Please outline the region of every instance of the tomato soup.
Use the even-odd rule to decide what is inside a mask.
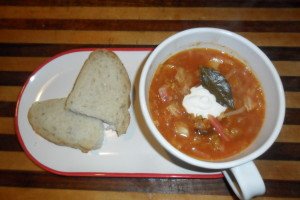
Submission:
[[[164,137],[176,148],[182,152],[192,157],[202,160],[221,160],[237,154],[250,145],[257,135],[264,121],[265,105],[265,101],[263,92],[259,82],[251,71],[244,63],[232,56],[218,50],[203,48],[195,48],[182,51],[170,57],[164,62],[160,64],[151,82],[149,93],[149,104],[151,115],[155,125]],[[231,91],[231,99],[234,103],[234,107],[227,106],[225,111],[217,116],[212,116],[204,117],[200,115],[198,116],[188,113],[182,103],[185,96],[191,93],[191,87],[196,87],[204,84],[201,73],[201,69],[205,67],[211,69],[217,72],[226,80],[230,87]]]

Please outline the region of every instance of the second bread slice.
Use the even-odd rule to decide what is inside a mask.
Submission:
[[[128,109],[130,105],[130,90],[131,86],[129,78],[125,68],[117,55],[112,52],[104,50],[98,50],[91,53],[89,57],[85,62],[79,74],[72,90],[67,99],[66,108],[78,113],[97,118],[113,126],[119,135],[125,133],[130,121],[130,115]]]

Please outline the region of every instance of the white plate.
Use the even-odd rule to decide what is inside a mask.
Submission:
[[[149,49],[112,49],[120,58],[124,64],[129,74],[132,85],[132,106],[130,107],[131,121],[126,134],[119,137],[112,131],[106,131],[105,136],[104,143],[101,149],[92,151],[88,153],[83,153],[79,150],[71,148],[56,145],[47,141],[35,133],[28,122],[27,115],[29,109],[33,102],[41,100],[64,97],[68,95],[83,64],[93,49],[78,49],[61,53],[40,66],[37,69],[27,81],[20,94],[17,104],[15,120],[16,131],[18,136],[19,141],[29,158],[42,168],[56,174],[74,176],[104,176],[127,177],[174,177],[197,178],[219,178],[224,176],[219,172],[213,172],[191,166],[177,160],[160,147],[146,127],[140,113],[139,104],[136,92],[138,84],[139,75],[144,61],[147,57],[151,50]]]

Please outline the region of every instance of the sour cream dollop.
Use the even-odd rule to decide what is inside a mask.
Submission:
[[[186,95],[183,100],[182,104],[185,109],[189,114],[193,114],[195,116],[201,116],[204,118],[208,118],[209,114],[215,117],[217,117],[223,112],[227,109],[223,106],[216,102],[216,97],[201,85],[197,87],[192,87],[190,90],[190,94]]]

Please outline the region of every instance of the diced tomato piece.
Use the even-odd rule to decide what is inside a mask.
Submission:
[[[208,119],[213,127],[214,127],[215,130],[221,138],[222,139],[225,141],[228,141],[226,142],[230,141],[230,138],[226,135],[223,127],[219,121],[214,116],[210,115],[208,115]]]

